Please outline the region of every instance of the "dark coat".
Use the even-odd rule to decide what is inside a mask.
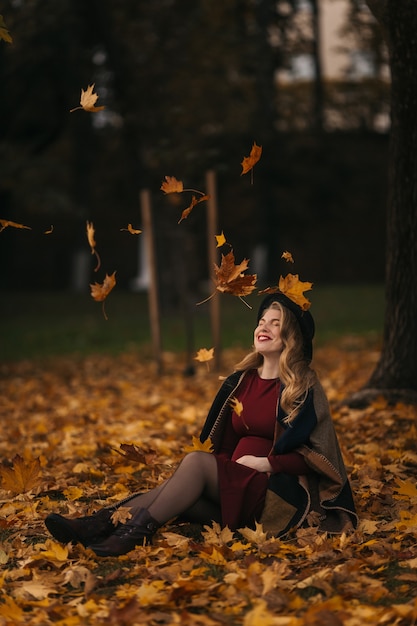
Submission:
[[[277,421],[284,431],[277,427],[277,432],[281,432],[280,436],[275,438],[273,445],[273,454],[282,454],[295,451],[303,455],[307,463],[313,471],[307,475],[299,476],[282,473],[270,474],[264,508],[260,521],[265,531],[275,536],[282,536],[292,529],[306,523],[318,525],[320,530],[337,533],[349,530],[357,526],[357,518],[351,490],[331,416],[328,401],[321,384],[317,382],[310,390],[299,412],[289,425],[285,421],[286,415],[279,401],[278,408]],[[224,426],[231,416],[230,398],[235,395],[236,390],[245,376],[245,372],[238,371],[229,376],[223,383],[215,397],[200,435],[200,441],[210,438],[215,454],[220,448]]]

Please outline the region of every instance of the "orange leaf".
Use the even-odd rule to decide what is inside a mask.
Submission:
[[[183,192],[183,185],[182,181],[177,180],[175,177],[165,176],[165,180],[162,184],[160,189],[166,194],[171,193],[179,193]]]
[[[107,297],[116,284],[115,272],[111,275],[106,275],[104,280],[102,284],[96,283],[90,285],[91,291],[91,295],[95,301],[104,301]]]
[[[87,225],[87,236],[89,244],[91,249],[91,253],[96,256],[97,261],[97,265],[94,271],[97,272],[101,265],[101,261],[99,256],[95,248],[96,247],[95,236],[94,238],[95,232],[94,227],[92,221],[91,223],[87,221],[86,223]]]
[[[106,107],[102,106],[96,107],[95,104],[98,98],[97,94],[93,93],[95,85],[94,82],[91,86],[90,84],[85,91],[82,88],[81,91],[80,106],[74,108],[69,111],[71,112],[80,109],[90,112],[97,112],[102,110]]]
[[[224,235],[223,230],[220,235],[215,235],[215,236],[217,243],[217,248],[221,247],[226,243],[226,239]]]
[[[11,468],[4,465],[0,466],[0,475],[2,479],[2,487],[6,490],[10,491],[15,494],[19,494],[27,492],[39,484],[40,480],[40,462],[39,458],[26,461],[18,454],[13,459],[13,467]]]
[[[279,287],[280,291],[294,302],[300,306],[302,310],[308,310],[312,304],[304,295],[304,291],[308,291],[312,289],[313,283],[300,281],[298,275],[288,274],[284,279],[281,275],[279,282]]]
[[[226,292],[239,297],[249,295],[255,288],[255,284],[257,279],[257,275],[243,275],[248,267],[248,260],[244,259],[239,265],[234,265],[235,258],[232,250],[226,255],[222,255],[222,259],[220,267],[215,264],[216,289],[221,292]]]
[[[31,227],[26,226],[9,220],[1,219],[0,220],[0,232],[6,228],[11,227],[23,229],[31,229]]]
[[[313,283],[300,281],[298,275],[288,274],[285,278],[280,275],[279,284],[276,286],[267,288],[258,292],[260,294],[271,294],[280,292],[287,296],[291,300],[295,303],[300,306],[301,309],[305,311],[309,309],[312,303],[304,296],[304,291],[308,291],[312,289]]]
[[[209,196],[207,195],[203,195],[202,197],[198,198],[197,199],[194,195],[192,198],[191,204],[183,211],[180,219],[178,223],[181,223],[182,220],[186,219],[191,212],[194,207],[201,202],[204,201],[208,200]]]
[[[232,397],[229,402],[230,405],[232,409],[239,416],[242,414],[243,410],[243,405],[236,397]]]
[[[281,257],[282,258],[286,260],[288,262],[294,263],[294,260],[291,253],[287,251],[284,251]]]
[[[241,175],[248,173],[261,158],[262,150],[262,146],[258,146],[254,141],[249,157],[244,157],[242,163],[242,170]]]
[[[130,222],[127,227],[128,228],[121,228],[120,231],[127,231],[132,234],[137,235],[135,234],[139,234],[143,231],[136,229],[135,230]]]

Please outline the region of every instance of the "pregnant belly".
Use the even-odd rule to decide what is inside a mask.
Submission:
[[[245,455],[252,455],[260,457],[268,456],[271,450],[272,446],[272,441],[261,437],[251,436],[248,436],[241,438],[236,447],[232,456],[232,460],[235,461],[241,457]]]

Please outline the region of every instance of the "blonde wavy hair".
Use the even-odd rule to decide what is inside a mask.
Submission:
[[[278,309],[281,313],[280,333],[283,345],[283,349],[279,358],[279,377],[284,387],[281,397],[281,406],[287,414],[286,422],[291,422],[298,413],[311,387],[317,380],[317,375],[304,355],[303,346],[303,339],[300,327],[294,313],[274,300],[267,309]],[[263,357],[258,351],[254,350],[235,366],[235,370],[247,370],[259,368],[263,363]]]

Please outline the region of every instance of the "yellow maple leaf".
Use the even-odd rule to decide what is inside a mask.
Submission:
[[[70,110],[70,112],[77,110],[82,109],[89,112],[97,112],[103,110],[105,106],[96,107],[95,104],[98,98],[97,94],[93,93],[95,85],[94,83],[88,86],[86,90],[81,89],[80,105]]]
[[[245,174],[252,170],[255,164],[260,160],[262,153],[262,146],[259,146],[254,142],[249,156],[243,158],[242,164],[242,170],[241,175]]]
[[[26,460],[17,454],[13,459],[13,467],[8,467],[3,464],[0,467],[0,474],[2,481],[2,486],[5,490],[10,491],[14,494],[20,494],[29,491],[35,487],[38,486],[41,480],[40,471],[40,462],[39,458]]]
[[[22,229],[31,229],[32,228],[9,220],[4,219],[0,219],[0,232],[4,230],[4,229],[8,227],[12,227]]]
[[[67,560],[68,556],[68,547],[50,539],[47,539],[44,545],[45,549],[43,549],[33,557],[34,560],[39,559],[45,559],[43,560],[62,562]]]
[[[240,416],[243,411],[243,405],[236,397],[232,397],[229,401],[229,403],[235,413]]]
[[[184,446],[184,452],[202,451],[211,453],[213,450],[213,445],[209,437],[202,443],[198,437],[192,436],[192,445]]]
[[[207,362],[213,359],[214,357],[214,348],[209,349],[203,348],[202,348],[197,351],[197,354],[194,359],[200,362]]]
[[[284,251],[282,254],[281,258],[285,259],[288,262],[294,263],[294,260],[291,253],[287,251]]]
[[[9,31],[7,28],[2,15],[0,15],[0,38],[8,43],[12,43],[13,41]]]
[[[221,247],[226,243],[226,239],[224,235],[223,230],[220,235],[215,235],[215,236],[217,243],[217,248]]]
[[[308,310],[312,304],[304,295],[304,291],[308,291],[312,289],[313,283],[300,281],[298,274],[294,275],[289,273],[286,277],[280,276],[278,285],[264,289],[258,292],[258,294],[271,294],[281,292],[300,307],[304,311]]]
[[[300,281],[298,275],[288,274],[285,278],[280,275],[279,286],[280,291],[294,302],[300,306],[302,310],[308,310],[312,303],[304,296],[304,292],[312,289],[313,283]]]

